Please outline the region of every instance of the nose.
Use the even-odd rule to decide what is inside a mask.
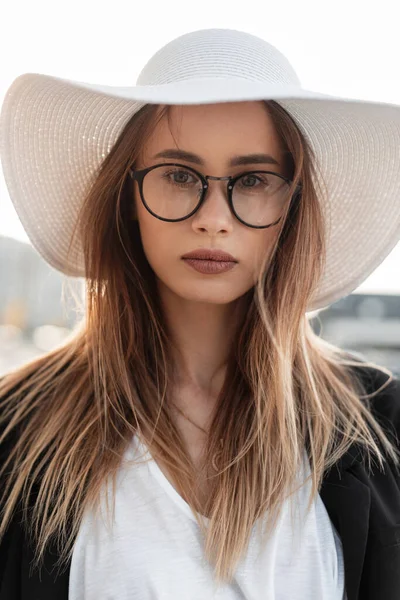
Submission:
[[[208,186],[203,203],[197,212],[193,215],[192,226],[195,231],[202,232],[208,232],[211,236],[220,233],[227,233],[232,231],[234,218],[235,218],[230,209],[227,196],[227,187],[226,178],[222,181],[210,181],[210,179],[215,179],[210,177],[208,180]],[[215,178],[216,179],[224,179],[222,178]]]

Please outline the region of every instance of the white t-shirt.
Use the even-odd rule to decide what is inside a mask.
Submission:
[[[248,549],[238,565],[233,582],[217,588],[213,578],[212,569],[203,556],[201,532],[189,506],[170,483],[143,445],[135,438],[125,457],[118,474],[113,524],[111,529],[102,514],[95,520],[91,514],[85,513],[74,547],[70,572],[69,600],[210,600],[346,600],[344,588],[344,569],[341,542],[319,495],[305,520],[304,516],[309,496],[311,481],[303,485],[295,495],[286,500],[278,523],[272,536],[264,546],[260,546],[258,532],[253,529]],[[310,473],[308,459],[305,452],[304,470],[299,475],[304,481],[304,472]],[[126,464],[133,456],[142,457],[139,464]],[[294,503],[295,527],[291,518],[290,502]],[[104,508],[106,493],[111,498],[111,483],[103,497]]]

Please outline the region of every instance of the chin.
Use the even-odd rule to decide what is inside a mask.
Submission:
[[[245,294],[253,285],[251,281],[245,283],[241,277],[236,281],[236,285],[231,281],[224,281],[222,277],[217,275],[210,276],[184,277],[179,273],[176,277],[172,277],[170,272],[169,277],[161,278],[157,276],[160,292],[173,295],[189,302],[196,302],[206,304],[217,304],[221,305],[231,303],[237,300]]]
[[[213,286],[205,282],[201,282],[197,285],[191,285],[189,289],[183,289],[181,288],[174,291],[179,297],[188,301],[209,304],[228,304],[233,302],[242,296],[247,290],[241,290],[223,289],[223,286],[220,286],[220,289],[209,289]]]

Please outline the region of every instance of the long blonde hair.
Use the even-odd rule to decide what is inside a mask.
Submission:
[[[169,108],[149,104],[133,115],[99,169],[77,220],[77,232],[83,244],[86,273],[85,316],[66,343],[4,376],[0,382],[0,448],[10,449],[2,455],[0,476],[2,481],[0,540],[18,505],[25,512],[27,531],[36,545],[35,566],[40,566],[47,544],[55,540],[60,553],[59,568],[67,565],[84,511],[99,509],[100,492],[110,476],[113,484],[122,458],[134,435],[141,435],[155,459],[167,469],[175,487],[192,508],[205,537],[204,551],[219,582],[230,580],[249,540],[254,523],[268,512],[267,537],[296,476],[305,445],[309,456],[312,480],[309,508],[319,490],[324,473],[355,443],[364,445],[369,461],[374,453],[382,466],[385,457],[373,434],[373,429],[390,457],[398,464],[398,453],[370,412],[363,387],[350,368],[360,364],[345,352],[325,341],[313,331],[305,310],[324,269],[326,223],[316,183],[317,165],[311,149],[299,127],[278,102],[264,102],[285,148],[293,187],[302,183],[302,195],[288,205],[275,248],[256,285],[244,296],[245,309],[231,351],[225,382],[218,396],[205,450],[204,469],[210,476],[211,490],[205,506],[199,507],[195,491],[196,472],[172,417],[169,394],[174,378],[169,349],[171,341],[158,300],[155,276],[144,254],[137,222],[132,219],[133,196],[128,171],[139,157],[144,141]],[[365,363],[388,374],[388,384],[394,374],[373,363]],[[218,472],[209,468],[219,450]],[[210,519],[207,530],[200,517],[200,511]]]

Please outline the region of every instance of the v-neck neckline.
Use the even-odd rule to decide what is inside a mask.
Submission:
[[[198,524],[190,506],[177,491],[166,476],[164,474],[150,452],[146,444],[143,442],[136,436],[136,446],[141,454],[143,453],[147,465],[150,472],[164,490],[185,514],[197,524]],[[208,526],[210,519],[200,514],[201,518]]]

